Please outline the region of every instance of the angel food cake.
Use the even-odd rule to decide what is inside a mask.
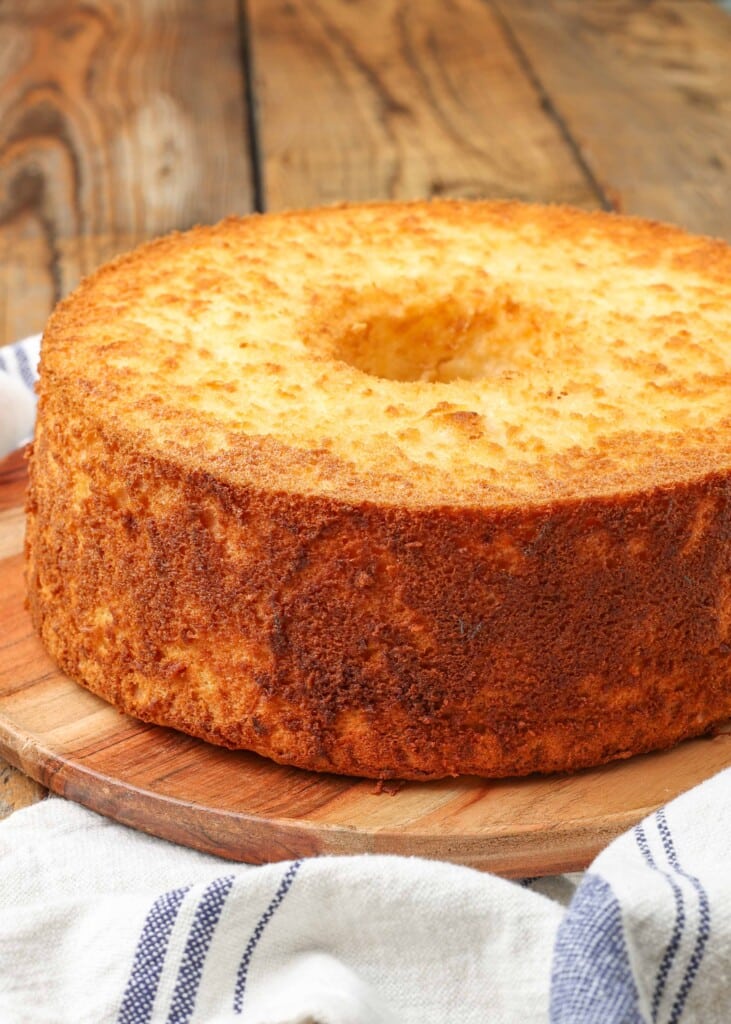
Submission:
[[[731,713],[731,247],[656,223],[559,207],[447,202],[353,206],[235,219],[158,240],[101,268],[57,308],[43,337],[38,427],[30,458],[26,581],[32,617],[47,649],[68,675],[130,715],[303,768],[375,777],[424,778],[469,773],[496,776],[575,769],[666,746],[708,730]]]

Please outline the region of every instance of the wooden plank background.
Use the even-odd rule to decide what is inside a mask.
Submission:
[[[41,328],[53,304],[102,261],[150,236],[252,209],[251,168],[247,128],[245,77],[241,60],[239,12],[235,0],[13,0],[2,5],[0,23],[0,341],[8,341]]]
[[[731,238],[731,17],[718,6],[705,0],[662,0],[653,3],[571,0],[494,0],[505,30],[560,120],[591,175],[612,206],[629,213],[670,221],[699,232]]]
[[[731,239],[731,17],[709,0],[221,0],[4,0],[0,5],[0,344],[41,329],[54,303],[103,260],[154,235],[235,213],[311,205],[347,199],[504,196],[622,210],[668,220]],[[0,811],[37,796],[2,766],[0,773]]]
[[[364,5],[318,0],[295,4],[285,0],[249,0],[251,49],[264,199],[268,208],[295,207],[344,199],[508,196],[595,206],[601,200],[528,76],[492,7],[481,0],[374,0],[367,5],[367,28],[364,24]]]
[[[731,17],[709,0],[437,0],[179,0],[6,0],[0,8],[0,343],[41,328],[53,304],[101,261],[145,238],[236,212],[382,197],[499,196],[619,208],[731,238],[731,205],[727,200],[731,161]]]

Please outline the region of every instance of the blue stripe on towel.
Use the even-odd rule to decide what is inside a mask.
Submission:
[[[663,810],[661,808],[656,814],[657,825],[668,861],[676,873],[690,882],[697,894],[699,913],[699,920],[695,946],[673,1004],[668,1024],[677,1024],[681,1017],[689,994],[703,958],[711,927],[710,905],[707,893],[699,879],[685,871],[679,863],[668,824]]]
[[[25,385],[32,391],[34,387],[36,376],[29,359],[22,345],[14,345],[13,349],[16,359],[21,377]]]
[[[609,884],[598,876],[587,873],[575,894],[558,931],[552,966],[549,1017],[551,1024],[644,1024],[639,1008],[639,997],[629,960],[622,923],[621,907]]]
[[[295,861],[288,867],[283,876],[279,886],[266,909],[257,923],[246,946],[239,966],[234,997],[234,1011],[237,1015],[242,1013],[249,968],[253,954],[267,925],[291,888],[292,884],[303,861]]]
[[[234,881],[234,875],[229,875],[214,880],[205,891],[199,903],[192,923],[179,969],[168,1018],[168,1024],[186,1024],[191,1018],[193,1012],[207,953],[226,900]]]
[[[184,887],[163,894],[156,899],[145,920],[136,951],[134,961],[118,1015],[117,1024],[146,1024],[150,1021],[171,933],[181,905],[189,887]]]
[[[642,825],[638,824],[634,830],[635,838],[638,846],[649,866],[660,873],[672,888],[675,905],[675,919],[672,931],[658,969],[651,1005],[651,1016],[653,1022],[657,1021],[659,1012],[660,1002],[666,987],[671,968],[681,944],[682,937],[686,922],[685,908],[682,890],[668,873],[659,868],[653,857]]]

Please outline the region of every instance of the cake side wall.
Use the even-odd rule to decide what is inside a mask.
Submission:
[[[378,777],[422,777],[466,773],[494,776],[573,769],[663,746],[702,732],[731,714],[731,484],[720,477],[636,495],[510,510],[418,509],[341,504],[333,500],[226,487],[205,471],[184,472],[171,457],[143,455],[132,439],[92,416],[61,390],[44,398],[32,457],[27,533],[29,605],[46,647],[68,675],[132,715],[304,767]]]

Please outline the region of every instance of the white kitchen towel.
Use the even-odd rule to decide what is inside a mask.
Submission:
[[[568,909],[529,887],[468,869],[424,860],[382,856],[324,857],[251,868],[194,852],[119,826],[77,805],[54,798],[15,813],[0,826],[0,1020],[5,1024],[241,1022],[245,1024],[570,1024],[727,1024],[731,1019],[731,769],[673,802],[609,846],[584,876]]]
[[[29,441],[32,434],[35,415],[35,400],[34,385],[37,378],[37,368],[41,335],[35,335],[13,345],[0,348],[0,459]]]
[[[517,884],[464,868],[424,860],[382,856],[324,857],[251,868],[200,854],[133,831],[66,801],[54,798],[15,813],[0,826],[0,1022],[74,1024],[165,1022],[241,1022],[245,1024],[429,1024],[544,1021],[547,1017],[552,947],[563,910],[560,905]]]

